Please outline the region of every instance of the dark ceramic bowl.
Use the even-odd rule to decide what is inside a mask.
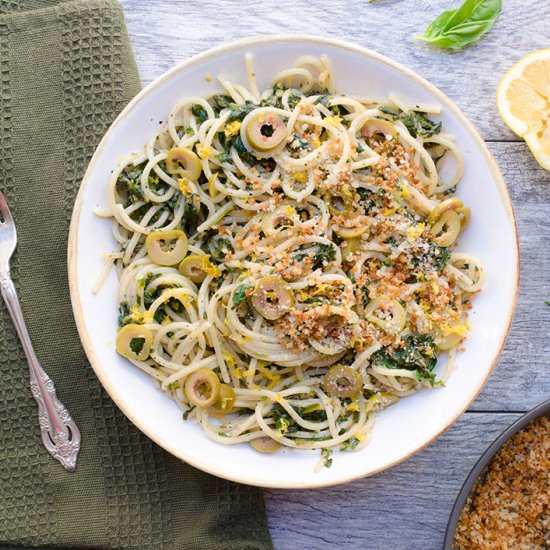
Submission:
[[[550,400],[547,400],[525,414],[505,430],[486,450],[471,471],[464,483],[457,497],[450,516],[445,536],[443,550],[454,550],[453,542],[456,529],[460,514],[466,501],[479,477],[484,474],[492,459],[502,446],[507,441],[516,433],[527,426],[531,421],[540,416],[546,415],[550,415]]]

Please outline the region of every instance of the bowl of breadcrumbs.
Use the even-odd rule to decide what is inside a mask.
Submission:
[[[550,550],[550,399],[523,416],[498,437],[477,462],[463,485],[452,510],[445,537],[444,550]]]

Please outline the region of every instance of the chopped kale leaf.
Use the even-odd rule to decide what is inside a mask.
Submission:
[[[228,153],[224,153],[217,155],[217,158],[220,163],[229,162],[231,159],[231,155]]]
[[[342,451],[348,451],[355,450],[359,444],[361,442],[356,437],[352,437],[341,444],[340,449]]]
[[[116,183],[116,190],[120,193],[126,193],[126,197],[125,206],[127,206],[143,199],[143,196],[141,186],[141,175],[143,171],[144,164],[137,166],[128,165],[120,174]]]
[[[373,208],[378,207],[377,193],[370,189],[362,187],[358,187],[356,191],[360,198],[360,202],[366,214],[369,214]]]
[[[400,120],[405,126],[413,137],[421,136],[425,138],[430,137],[440,132],[442,125],[441,121],[435,122],[429,119],[425,113],[418,111],[403,112],[398,109],[390,108],[392,107],[383,106],[378,109],[384,113],[392,116],[396,120]]]
[[[431,121],[424,113],[413,111],[406,114],[401,114],[400,119],[413,137],[421,136],[422,137],[427,138],[439,133],[441,130],[442,125],[441,121],[437,122]]]
[[[306,252],[298,252],[294,254],[293,254],[291,258],[293,263],[297,263],[300,262],[305,259],[308,255],[308,253]]]
[[[236,306],[240,305],[246,298],[247,297],[246,293],[248,289],[252,288],[251,286],[247,285],[240,285],[235,291],[234,295],[233,296],[233,304]]]
[[[407,369],[415,372],[416,377],[420,380],[428,380],[432,385],[435,381],[435,375],[433,371],[437,363],[436,350],[432,335],[417,333],[409,333],[403,339],[403,347],[397,349],[392,352],[384,348],[376,352],[373,357],[373,361],[377,364],[385,368],[392,369]]]
[[[322,451],[322,458],[324,465],[324,467],[329,468],[332,466],[333,460],[331,457],[332,453],[332,449],[323,448]]]
[[[281,405],[277,403],[271,408],[271,414],[276,424],[276,428],[284,433],[292,433],[300,430],[301,428]],[[323,422],[328,419],[324,410],[313,411],[309,412],[304,412],[305,409],[300,407],[296,407],[294,409],[299,416],[305,420],[312,422]]]
[[[278,93],[274,93],[274,94],[266,98],[261,100],[260,105],[261,107],[269,106],[277,108],[282,108],[284,107],[281,100],[280,96]]]
[[[234,252],[233,246],[230,240],[225,237],[221,237],[214,233],[207,238],[207,246],[210,254],[214,259],[219,260],[223,260],[228,252]]]
[[[205,109],[199,104],[194,104],[191,106],[191,110],[192,114],[196,116],[199,123],[201,123],[201,124],[208,119],[208,115]]]
[[[233,100],[230,96],[221,94],[216,94],[212,96],[212,100],[213,100],[216,107],[221,110],[222,109],[229,108],[234,104]]]
[[[428,249],[413,257],[411,261],[412,265],[417,266],[424,264],[429,264],[437,271],[441,271],[448,261],[450,257],[451,253],[448,247],[442,247],[428,240]],[[424,265],[423,268],[428,269],[428,265]]]
[[[294,109],[298,103],[299,103],[302,98],[303,97],[297,94],[291,94],[288,99],[288,104],[291,109]]]
[[[367,285],[365,285],[361,287],[360,288],[361,304],[364,309],[367,306],[370,301],[369,291]],[[367,283],[368,285],[368,280]]]
[[[448,247],[439,247],[439,253],[436,257],[434,266],[437,271],[441,271],[441,270],[445,265],[448,261],[450,256],[450,251]]]
[[[118,325],[121,327],[129,323],[130,321],[129,322],[130,311],[127,302],[124,301],[119,304],[119,306]]]
[[[379,110],[384,113],[390,115],[395,118],[399,117],[402,112],[398,109],[389,107],[390,106],[381,106],[380,105]]]
[[[295,133],[292,140],[289,144],[289,149],[294,152],[301,150],[307,149],[311,146],[310,145],[308,141],[302,138],[297,134]]]
[[[154,318],[155,322],[161,324],[164,320],[166,316],[166,314],[163,306],[161,306],[155,311]]]
[[[242,121],[246,116],[249,113],[257,107],[255,103],[251,101],[246,101],[244,105],[239,105],[234,103],[230,104],[231,111],[229,116],[226,122],[231,122],[237,120]]]
[[[329,263],[335,259],[336,255],[336,251],[335,247],[331,244],[320,244],[316,253],[313,258],[313,268],[315,269],[323,266],[325,262]]]

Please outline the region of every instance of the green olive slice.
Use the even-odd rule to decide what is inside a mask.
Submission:
[[[349,216],[353,211],[353,197],[345,195],[337,194],[328,194],[328,193],[323,196],[323,198],[328,208],[329,212],[333,215]]]
[[[376,137],[376,135],[382,135],[386,139],[392,136],[395,137],[397,136],[397,132],[395,126],[390,122],[386,120],[382,119],[373,118],[366,120],[361,129],[361,134],[366,138]]]
[[[184,390],[186,396],[189,402],[193,405],[203,408],[209,407],[218,401],[220,390],[220,383],[218,377],[212,370],[206,368],[202,368],[189,375],[185,381]]]
[[[202,282],[205,278],[207,274],[204,269],[204,256],[194,254],[188,256],[182,260],[180,264],[178,269],[180,273],[192,281],[196,283]]]
[[[348,366],[344,365],[334,365],[330,367],[325,376],[322,383],[323,388],[330,397],[339,397],[344,398],[355,397],[361,392],[363,385],[363,381],[360,373]]]
[[[151,261],[159,265],[168,266],[174,265],[180,263],[186,255],[188,250],[188,243],[187,238],[184,232],[180,230],[172,230],[168,231],[154,231],[147,236],[145,243],[147,253]],[[176,241],[172,246],[168,245],[168,241]]]
[[[440,219],[444,213],[451,210],[455,210],[462,209],[464,206],[462,201],[456,197],[445,200],[439,204],[429,213],[427,221],[431,225]]]
[[[258,281],[250,299],[253,306],[260,315],[269,320],[276,320],[286,313],[294,304],[294,298],[291,290],[278,276],[267,276]]]
[[[286,125],[279,115],[272,113],[260,112],[251,116],[246,126],[246,137],[251,147],[261,152],[271,151],[277,147],[283,142],[287,135]]]
[[[456,211],[460,218],[461,224],[461,232],[466,227],[470,219],[471,212],[470,208],[466,207],[462,207],[464,208],[457,208]]]
[[[277,451],[281,446],[282,444],[268,436],[264,436],[250,440],[250,444],[256,451],[269,454]]]
[[[345,239],[344,243],[343,250],[346,260],[350,254],[355,254],[361,251],[362,240],[358,237],[354,237],[356,238]]]
[[[365,310],[365,316],[368,321],[380,327],[386,332],[393,334],[399,333],[404,328],[406,321],[406,313],[402,305],[396,300],[381,296],[371,301],[367,306]]]
[[[166,159],[166,168],[169,174],[184,177],[196,182],[201,174],[202,168],[201,162],[198,156],[194,152],[187,148],[183,147],[174,147],[168,153]]]
[[[295,209],[289,205],[281,206],[277,208],[271,213],[264,216],[262,222],[262,229],[266,236],[271,236],[277,233],[279,230],[296,226],[299,222],[299,218]]]
[[[336,233],[338,235],[344,239],[350,239],[361,236],[361,235],[369,230],[369,226],[365,224],[365,225],[357,227],[350,228],[341,226],[336,226],[334,230]]]
[[[452,332],[435,340],[435,343],[438,349],[445,351],[449,350],[457,346],[462,340],[462,336],[457,332]]]
[[[448,210],[442,214],[440,218],[430,227],[430,233],[435,237],[435,241],[439,246],[446,247],[450,246],[457,238],[461,230],[462,226],[460,218],[458,214],[455,210]]]
[[[145,361],[149,355],[153,339],[152,335],[150,330],[142,325],[134,324],[128,324],[121,329],[116,338],[116,351],[121,355],[129,359],[141,361]]]
[[[228,414],[232,412],[236,399],[236,394],[233,388],[227,384],[221,383],[219,389],[219,394],[218,399],[214,406],[212,407],[211,411],[213,414],[222,415]]]
[[[371,396],[367,401],[365,409],[367,413],[374,411],[383,409],[396,403],[399,401],[399,397],[395,395],[385,392],[380,392],[382,393],[377,393]]]
[[[218,179],[218,175],[215,171],[209,178],[207,183],[208,191],[211,197],[214,198],[218,195],[218,191],[216,188],[216,183]]]
[[[428,153],[434,162],[436,162],[442,158],[445,154],[447,150],[446,147],[438,143],[429,143],[425,142],[425,148]]]

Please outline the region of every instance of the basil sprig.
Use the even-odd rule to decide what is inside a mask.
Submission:
[[[443,48],[457,49],[476,41],[490,30],[502,10],[502,0],[466,0],[459,8],[441,13],[437,18],[432,21],[423,34],[416,35],[413,37]]]

